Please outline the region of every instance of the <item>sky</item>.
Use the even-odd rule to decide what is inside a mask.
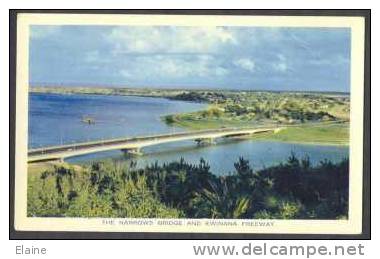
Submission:
[[[143,87],[172,88],[209,88],[258,90],[329,91],[350,92],[350,30],[346,28],[298,28],[276,27],[189,27],[167,26],[88,26],[82,25],[60,26],[34,25],[30,28],[30,43],[29,76],[31,85]]]

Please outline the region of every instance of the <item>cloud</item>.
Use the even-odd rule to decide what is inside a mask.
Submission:
[[[252,59],[246,58],[241,58],[236,60],[232,63],[236,66],[248,71],[253,72],[254,72],[255,68],[255,63]]]
[[[180,53],[184,52],[189,53],[207,53],[214,52],[220,47],[225,44],[236,44],[236,40],[230,31],[222,27],[177,27],[169,26],[165,27],[159,26],[137,26],[133,27],[117,27],[112,30],[110,34],[106,35],[107,40],[114,45],[114,50],[117,54],[121,52],[128,53]]]
[[[282,54],[277,54],[277,60],[273,65],[273,69],[278,72],[284,73],[288,71],[289,69],[289,65],[287,61],[287,58]]]
[[[299,85],[307,85],[308,89],[349,89],[350,69],[350,30],[340,28],[303,28],[235,27],[138,26],[86,26],[68,25],[56,26],[34,25],[31,27],[30,56],[30,81],[85,82],[99,82],[121,84],[158,86],[201,85],[207,87],[238,87],[243,88],[266,87],[273,89],[292,88]],[[340,78],[332,77],[336,73]]]
[[[170,79],[200,78],[223,77],[229,73],[229,69],[222,65],[222,61],[213,55],[221,52],[227,45],[232,46],[237,44],[237,40],[231,30],[223,27],[186,27],[164,26],[119,26],[114,28],[108,33],[104,34],[105,39],[111,48],[111,56],[106,59],[123,60],[118,68],[121,76],[126,79],[141,79],[148,78],[165,80]],[[88,60],[96,61],[99,57],[93,53],[89,53]]]
[[[228,75],[228,70],[222,67],[214,57],[206,55],[197,55],[189,57],[164,55],[155,55],[151,56],[140,56],[132,57],[124,67],[120,69],[120,74],[126,78],[130,79],[149,78],[175,78],[198,77],[218,77]]]
[[[331,55],[333,56],[323,58],[311,59],[307,62],[310,64],[316,66],[340,66],[349,65],[350,63],[350,62],[349,58],[345,57],[344,57],[341,55]]]
[[[275,63],[273,66],[273,68],[277,71],[282,72],[286,72],[288,69],[288,65],[285,63],[281,62],[279,63]]]

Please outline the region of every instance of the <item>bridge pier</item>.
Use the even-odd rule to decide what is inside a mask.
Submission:
[[[198,138],[194,140],[196,141],[194,142],[197,142],[197,145],[202,146],[206,145],[210,145],[215,144],[215,142],[214,138]]]
[[[185,132],[147,136],[138,137],[87,142],[67,145],[48,147],[39,148],[28,150],[28,162],[56,161],[65,162],[62,157],[66,158],[98,152],[102,152],[110,150],[120,150],[127,156],[131,156],[142,155],[140,148],[148,146],[178,141],[193,140],[200,146],[215,144],[214,140],[218,138],[229,137],[243,137],[248,135],[265,133],[266,132],[272,132],[277,133],[287,126],[280,127],[276,127],[244,128],[226,128],[210,130],[204,130],[189,132]]]
[[[124,156],[128,157],[139,156],[143,154],[140,150],[140,148],[133,148],[129,149],[121,149],[122,153],[123,151]]]

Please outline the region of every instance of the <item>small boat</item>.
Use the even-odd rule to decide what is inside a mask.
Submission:
[[[81,121],[84,123],[89,124],[95,124],[95,119],[89,116],[83,116]]]

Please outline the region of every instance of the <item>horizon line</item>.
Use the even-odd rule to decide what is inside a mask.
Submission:
[[[177,88],[180,86],[141,86],[130,86],[118,84],[113,85],[99,84],[73,84],[67,83],[69,84],[45,83],[29,83],[30,88],[40,87],[44,87],[49,88],[47,87],[55,88],[59,87],[64,88],[88,88],[99,89],[103,88],[120,89],[141,89],[141,90],[145,89],[168,90],[187,90],[191,91],[192,90],[197,91],[201,90],[218,91],[239,91],[262,92],[292,92],[296,93],[298,92],[303,93],[301,92],[320,93],[339,93],[350,94],[350,91],[343,91],[335,90],[337,91],[314,90],[294,90],[284,89],[280,90],[268,89],[256,88],[258,89],[237,88],[233,89],[233,88],[209,87],[201,86],[197,86],[182,88]]]

